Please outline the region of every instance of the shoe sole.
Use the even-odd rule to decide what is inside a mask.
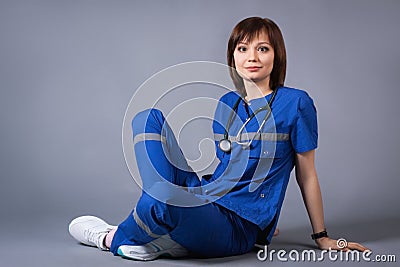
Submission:
[[[161,250],[157,247],[159,251],[152,253],[142,253],[138,252],[131,248],[135,247],[136,246],[123,245],[118,248],[118,252],[117,253],[124,258],[143,261],[150,261],[155,259],[161,256],[174,257],[176,258],[186,256],[187,252],[185,251],[180,253],[176,251],[174,251],[174,248],[169,249],[165,250]]]

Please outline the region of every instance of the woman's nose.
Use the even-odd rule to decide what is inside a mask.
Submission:
[[[257,51],[253,49],[251,49],[250,48],[249,53],[248,61],[257,61],[258,59]]]

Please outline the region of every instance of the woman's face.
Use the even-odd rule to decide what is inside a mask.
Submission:
[[[265,85],[269,86],[269,82],[271,71],[272,73],[274,58],[274,51],[270,43],[268,35],[264,32],[262,32],[252,40],[248,40],[240,42],[239,41],[237,45],[234,52],[234,60],[236,69],[241,77],[247,80],[250,80],[260,85]]]

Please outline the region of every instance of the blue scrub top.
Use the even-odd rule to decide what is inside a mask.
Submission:
[[[280,87],[272,105],[272,113],[262,130],[263,134],[258,136],[249,148],[245,149],[234,141],[240,128],[249,115],[259,108],[266,105],[272,94],[252,100],[246,105],[242,100],[233,118],[228,137],[232,140],[233,147],[231,153],[225,153],[218,148],[218,142],[223,138],[229,117],[233,107],[240,95],[236,92],[230,92],[221,97],[216,110],[213,125],[216,148],[216,154],[220,162],[210,179],[202,179],[202,184],[205,185],[211,182],[218,183],[231,190],[223,192],[222,197],[214,202],[234,212],[243,218],[259,226],[262,230],[273,224],[266,238],[269,244],[278,220],[284,197],[291,172],[295,164],[295,153],[300,153],[316,149],[318,136],[316,111],[313,101],[307,93],[301,90],[287,87]],[[243,140],[250,140],[252,134],[256,133],[267,111],[261,111],[247,124],[243,133]]]

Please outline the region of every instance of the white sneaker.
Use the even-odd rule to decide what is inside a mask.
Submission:
[[[107,234],[112,230],[117,228],[117,226],[113,226],[108,224],[100,218],[92,216],[83,216],[73,219],[69,225],[69,231],[72,236],[78,241],[86,245],[97,247],[103,250],[109,250],[104,244],[104,240]]]
[[[146,244],[138,246],[123,245],[118,247],[118,254],[123,257],[136,260],[140,260],[144,261],[153,260],[161,256],[165,256],[177,258],[179,257],[183,257],[188,255],[188,250],[183,247],[170,238],[168,234],[161,237]]]

